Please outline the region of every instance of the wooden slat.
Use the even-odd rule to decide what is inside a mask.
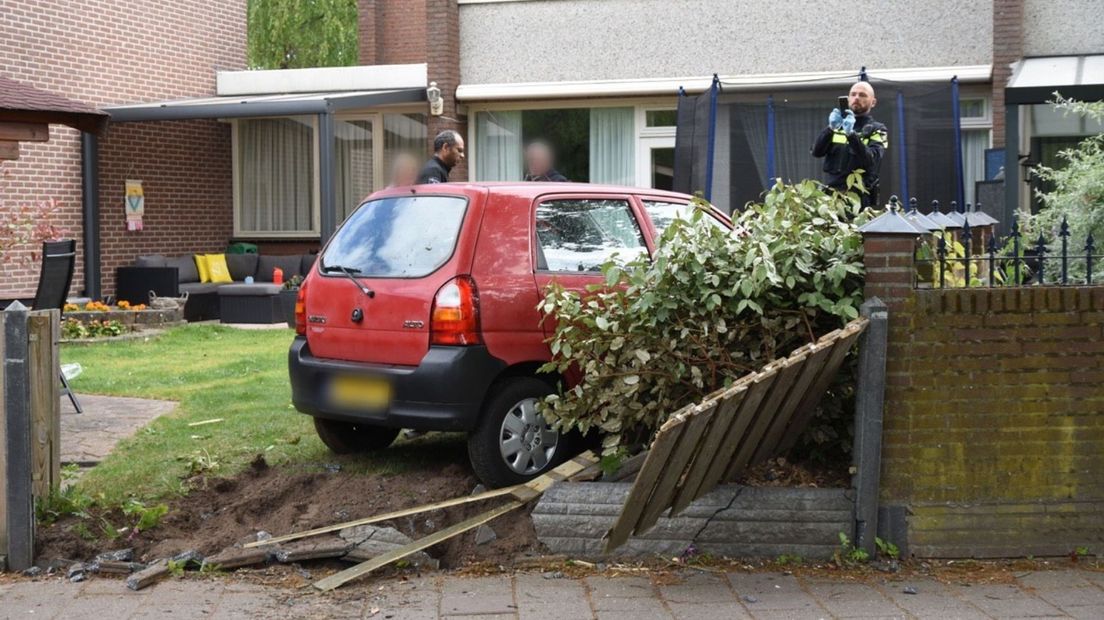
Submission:
[[[0,122],[0,141],[29,142],[45,142],[49,140],[49,126],[44,123],[4,122]]]
[[[665,465],[651,497],[634,529],[635,533],[640,534],[654,526],[661,514],[669,508],[678,490],[678,486],[689,463],[700,446],[704,432],[711,422],[718,403],[714,402],[710,405],[694,411],[688,415],[686,426],[678,445]]]
[[[784,401],[771,420],[766,433],[753,455],[752,462],[760,462],[772,456],[789,424],[791,418],[795,409],[807,393],[810,387],[827,360],[836,343],[835,335],[830,339],[825,339],[812,346],[805,364],[792,386],[788,389]]]
[[[587,451],[560,465],[548,472],[526,483],[487,491],[474,495],[450,499],[332,525],[280,536],[243,545],[243,549],[266,546],[342,530],[347,528],[371,524],[453,506],[461,505],[508,495],[519,501],[528,501],[543,493],[553,483],[563,480],[580,472],[590,465],[598,462],[598,458],[593,452]]]
[[[55,315],[57,311],[32,312],[28,321],[28,371],[31,388],[32,492],[35,497],[44,498],[60,483],[59,448],[60,404],[59,365],[56,357],[54,336],[58,319]]]
[[[20,146],[19,142],[13,141],[8,141],[0,140],[0,161],[9,161],[18,160],[20,155]]]
[[[776,369],[782,366],[782,361],[777,361],[769,364],[751,381],[736,413],[731,427],[722,442],[720,450],[710,466],[696,493],[700,497],[715,487],[722,479],[757,411],[761,402],[769,392],[777,376]]]
[[[725,472],[725,479],[730,479],[745,469],[750,462],[753,454],[757,448],[771,420],[777,411],[793,382],[806,363],[808,345],[784,360],[782,368],[778,370],[776,379],[769,394],[762,402],[749,430],[745,434],[735,457]]]
[[[648,455],[625,502],[617,521],[607,535],[606,552],[617,548],[626,542],[631,534],[668,458],[671,454],[685,428],[682,424],[670,425],[673,421],[681,419],[687,409],[673,416],[661,429],[649,450]]]
[[[672,504],[671,516],[677,515],[699,496],[698,491],[705,476],[717,456],[718,450],[732,425],[735,418],[735,414],[747,391],[746,382],[724,393],[714,417],[714,421],[701,445],[699,452],[690,465],[678,494]]]
[[[778,446],[779,453],[788,452],[795,444],[802,430],[807,426],[824,394],[836,377],[843,362],[856,340],[867,327],[869,321],[863,317],[849,323],[844,329],[827,362],[821,370],[809,391],[799,404],[792,417],[789,425]]]
[[[387,553],[315,582],[312,586],[321,591],[331,590],[381,567],[477,527],[524,505],[525,502],[514,500],[502,506],[492,509]]]

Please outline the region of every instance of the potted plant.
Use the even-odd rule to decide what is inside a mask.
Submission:
[[[299,288],[304,278],[299,275],[294,275],[285,281],[279,295],[282,309],[289,327],[295,328],[295,306],[299,292]]]

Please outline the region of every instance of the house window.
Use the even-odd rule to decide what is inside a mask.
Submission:
[[[961,97],[959,104],[964,193],[966,202],[972,204],[976,203],[976,182],[985,180],[985,151],[991,147],[991,132],[992,121],[989,102],[987,97]],[[990,207],[983,204],[983,208]]]
[[[636,135],[634,109],[630,107],[585,108],[485,111],[476,113],[474,154],[476,179],[480,181],[520,181],[525,175],[522,162],[524,145],[536,139],[550,143],[556,153],[556,169],[571,181],[631,185],[634,181],[635,145]]]
[[[314,117],[306,116],[281,118],[238,120],[236,130],[238,184],[237,227],[239,234],[286,234],[318,232],[314,222],[315,202]]]
[[[315,116],[288,117],[236,120],[234,126],[235,237],[315,237],[319,234],[318,141]],[[338,222],[342,221],[352,213],[366,196],[386,185],[391,163],[399,153],[409,152],[419,159],[425,157],[427,141],[426,116],[419,113],[373,113],[342,116],[334,121],[334,193]]]

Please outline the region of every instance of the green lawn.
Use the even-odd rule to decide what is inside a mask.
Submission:
[[[71,384],[75,392],[172,400],[181,403],[174,413],[157,419],[133,437],[120,443],[113,454],[82,477],[79,485],[92,496],[102,493],[107,506],[117,505],[131,496],[147,501],[188,492],[186,481],[198,467],[218,475],[233,475],[262,452],[269,464],[321,469],[327,463],[340,463],[343,472],[394,473],[414,464],[464,462],[464,443],[459,436],[435,434],[409,442],[398,441],[394,447],[376,454],[339,457],[329,452],[316,437],[310,417],[297,413],[291,405],[285,356],[292,337],[291,330],[241,330],[215,325],[192,325],[175,328],[154,339],[62,346],[62,363],[80,362],[85,372]],[[196,427],[188,427],[189,423],[223,417],[223,422]]]

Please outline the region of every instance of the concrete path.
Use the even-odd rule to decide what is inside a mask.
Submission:
[[[57,579],[0,584],[0,618],[307,618],[465,619],[570,620],[590,618],[601,620],[702,619],[936,618],[940,620],[985,618],[1104,618],[1104,573],[1076,570],[1021,572],[1013,583],[994,585],[945,585],[931,578],[893,580],[875,579],[869,584],[833,579],[788,576],[777,573],[705,573],[689,570],[673,579],[653,579],[647,576],[567,578],[535,573],[470,578],[442,575],[406,580],[393,579],[355,584],[329,594],[249,584],[232,575],[212,579],[194,578],[170,580],[137,593],[126,590],[121,579],[96,578],[79,585]]]
[[[86,466],[102,461],[121,439],[131,436],[155,418],[172,411],[177,406],[177,402],[145,399],[77,394],[85,413],[77,414],[68,398],[63,396],[61,402],[61,463],[78,463]]]

